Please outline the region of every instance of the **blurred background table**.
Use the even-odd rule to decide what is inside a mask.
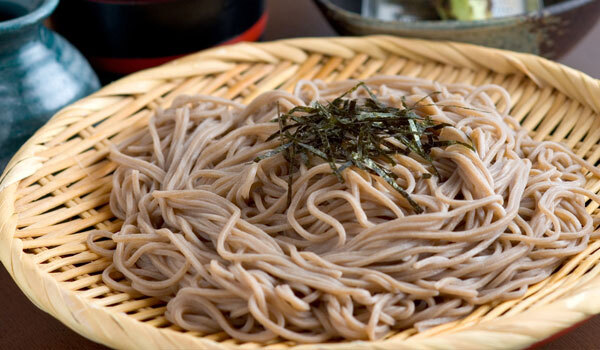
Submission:
[[[23,295],[6,270],[0,266],[0,349],[26,349],[30,350],[43,349],[106,349],[105,347],[89,341],[66,327],[49,315],[38,309]],[[310,0],[268,0],[267,4],[270,17],[263,40],[272,40],[294,37],[319,36],[332,36],[336,34]],[[569,53],[558,61],[562,63],[584,72],[596,78],[600,77],[600,21],[587,36]],[[583,349],[599,349],[600,345],[595,338],[600,332],[600,316],[595,316],[572,331],[536,349],[542,350]]]

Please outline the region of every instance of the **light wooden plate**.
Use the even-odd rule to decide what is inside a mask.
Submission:
[[[87,231],[96,228],[117,231],[120,225],[108,208],[112,172],[116,166],[107,159],[108,147],[143,127],[155,108],[169,105],[175,96],[184,93],[213,94],[247,103],[260,93],[275,88],[291,90],[299,79],[341,80],[351,78],[361,79],[377,74],[398,74],[425,78],[447,83],[458,82],[476,85],[495,83],[507,88],[513,99],[512,114],[539,139],[561,141],[573,148],[577,154],[594,163],[600,159],[600,97],[600,82],[572,69],[534,56],[455,43],[423,41],[379,36],[360,38],[307,38],[255,44],[241,44],[204,51],[156,68],[133,74],[62,110],[26,143],[9,164],[0,181],[0,258],[21,289],[36,305],[86,337],[116,348],[197,348],[201,349],[260,348],[259,344],[241,344],[224,334],[206,335],[183,331],[164,319],[164,304],[152,298],[133,298],[127,294],[111,290],[102,282],[101,272],[110,262],[89,251],[85,243]],[[481,306],[465,319],[418,334],[412,329],[398,333],[388,339],[375,342],[345,342],[314,345],[298,345],[288,342],[270,344],[268,348],[335,349],[511,349],[525,347],[600,311],[600,241],[596,240],[548,279],[530,288],[526,296],[519,300]],[[596,192],[600,190],[600,181],[593,179],[586,186]],[[597,204],[590,204],[589,211],[597,214]]]

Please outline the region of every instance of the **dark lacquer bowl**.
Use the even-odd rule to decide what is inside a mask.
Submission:
[[[105,79],[108,72],[117,76],[158,65],[183,55],[217,45],[242,41],[257,41],[261,35],[266,23],[265,0],[66,0],[61,1],[52,18],[52,26],[79,48]]]
[[[516,16],[468,22],[464,21],[425,20],[387,21],[362,16],[357,13],[347,10],[357,6],[361,0],[314,0],[334,28],[342,34],[351,35],[390,34],[399,36],[438,40],[447,40],[465,42],[492,47],[536,54],[551,58],[557,58],[569,51],[593,26],[600,15],[600,0],[585,0],[545,1],[554,3],[545,7],[543,11]]]

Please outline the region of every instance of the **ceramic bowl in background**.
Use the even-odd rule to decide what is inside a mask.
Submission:
[[[58,0],[0,0],[0,173],[13,154],[23,143],[54,114],[63,107],[99,89],[99,81],[85,58],[61,36],[46,28],[42,23],[56,7]]]
[[[61,2],[52,18],[52,26],[80,49],[105,81],[111,80],[122,75],[161,64],[183,55],[217,45],[242,41],[257,41],[265,28],[267,17],[263,0],[79,0],[67,0]]]
[[[409,20],[384,20],[361,16],[359,12],[361,0],[314,0],[333,27],[341,34],[348,35],[390,34],[399,36],[438,40],[447,40],[464,42],[492,47],[536,54],[550,58],[558,58],[570,50],[593,26],[600,15],[600,0],[545,0],[547,6],[541,11],[514,16],[475,21]]]

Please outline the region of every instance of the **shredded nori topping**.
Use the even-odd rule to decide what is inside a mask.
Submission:
[[[402,100],[402,108],[387,106],[379,100],[366,84],[361,82],[337,98],[325,105],[316,102],[311,106],[296,106],[286,113],[280,113],[278,105],[277,118],[273,121],[279,123],[279,130],[267,138],[267,142],[278,138],[281,143],[279,147],[269,151],[256,158],[256,162],[281,153],[290,164],[288,180],[288,207],[291,200],[293,173],[297,170],[300,160],[310,167],[312,157],[318,157],[327,162],[338,179],[343,183],[342,171],[348,167],[353,166],[379,176],[406,199],[416,213],[422,213],[423,209],[397,182],[397,176],[384,165],[396,165],[393,154],[417,155],[421,160],[429,164],[430,172],[423,175],[423,179],[439,175],[431,157],[431,148],[459,144],[472,149],[471,145],[456,141],[439,141],[440,130],[451,125],[433,121],[430,117],[418,115],[415,109],[422,100],[410,107]],[[370,97],[363,99],[350,99],[344,98],[360,87],[364,88]]]

